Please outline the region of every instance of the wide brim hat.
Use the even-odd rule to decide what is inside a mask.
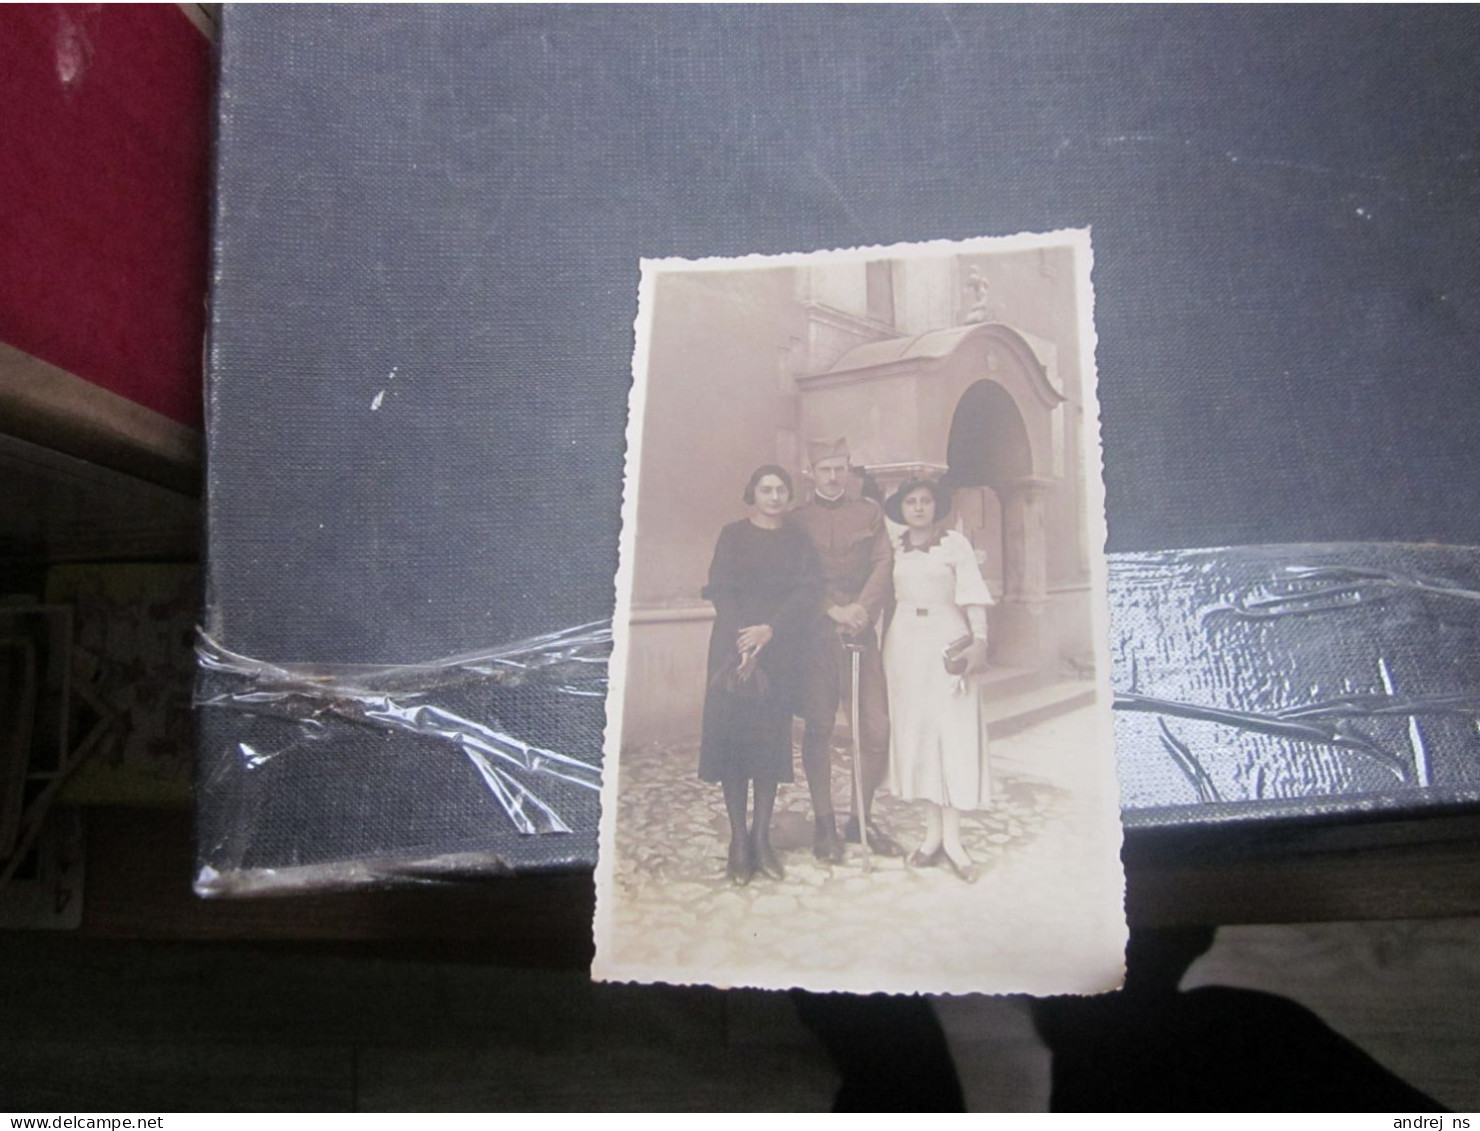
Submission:
[[[908,480],[889,496],[884,505],[885,514],[894,522],[900,525],[907,525],[902,512],[902,504],[906,495],[922,487],[930,489],[935,502],[935,522],[943,521],[950,511],[953,500],[953,489],[950,483],[943,479],[927,479],[921,478]]]

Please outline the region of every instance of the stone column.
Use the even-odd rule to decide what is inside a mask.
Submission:
[[[1044,497],[1054,481],[1039,477],[1023,477],[1012,482],[1000,491],[1004,540],[1004,598],[995,618],[996,635],[992,650],[996,664],[1054,672],[1057,666],[1057,644],[1048,614],[1047,571],[1047,552],[1044,524]]]

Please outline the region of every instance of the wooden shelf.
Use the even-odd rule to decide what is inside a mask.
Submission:
[[[255,943],[373,955],[483,962],[542,968],[585,968],[591,957],[592,878],[586,872],[364,891],[230,900],[202,900],[192,893],[191,815],[184,811],[100,808],[87,811],[87,879],[80,937]],[[1133,834],[1126,843],[1127,909],[1132,927],[1457,917],[1480,915],[1480,815],[1453,815],[1422,820],[1216,834]]]

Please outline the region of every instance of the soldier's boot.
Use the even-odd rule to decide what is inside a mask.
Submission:
[[[869,848],[873,854],[886,857],[897,857],[905,855],[903,848],[891,837],[880,829],[873,821],[869,820],[866,824]],[[859,844],[859,823],[856,815],[850,815],[845,826],[844,838],[848,843]]]
[[[814,856],[820,861],[827,863],[841,863],[845,858],[845,850],[837,832],[834,815],[829,814],[814,818]]]

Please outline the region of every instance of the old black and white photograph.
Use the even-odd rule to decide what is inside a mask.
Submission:
[[[737,259],[643,261],[608,713],[594,975],[610,980],[854,991],[1096,993],[1120,985],[1125,937],[1118,800],[1108,685],[1103,502],[1095,379],[1089,233],[1068,232]]]

